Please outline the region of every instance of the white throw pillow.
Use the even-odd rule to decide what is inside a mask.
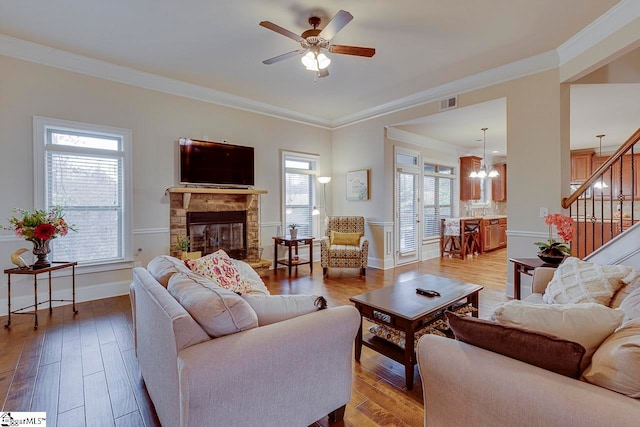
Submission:
[[[210,336],[218,337],[258,327],[258,321],[256,313],[246,301],[233,291],[219,287],[210,280],[197,274],[190,273],[176,273],[171,277],[167,288],[170,294],[176,299]]]
[[[640,398],[640,318],[626,324],[605,340],[593,355],[592,362],[583,375],[583,379],[590,383],[621,393],[634,398]]]
[[[509,326],[541,332],[556,336],[582,345],[586,350],[581,366],[584,370],[590,362],[592,355],[604,340],[613,333],[623,320],[624,314],[623,309],[614,309],[595,303],[569,304],[533,304],[517,300],[513,300],[496,306],[492,319],[505,326]]]
[[[584,303],[593,302],[608,306],[616,291],[626,283],[622,280],[632,280],[637,274],[632,267],[617,265],[601,265],[584,261],[574,257],[569,257],[556,270],[543,295],[543,301],[548,304]]]

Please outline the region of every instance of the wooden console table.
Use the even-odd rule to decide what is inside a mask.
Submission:
[[[309,264],[311,274],[313,271],[313,237],[299,237],[294,239],[283,237],[273,237],[274,241],[274,269],[277,273],[278,264],[280,264],[288,266],[288,272],[290,277],[292,268],[292,267],[296,267],[296,272],[298,266],[301,265]],[[309,245],[309,260],[302,259],[298,257],[298,253],[299,245]],[[288,247],[288,258],[279,260],[278,257],[278,246],[284,246]]]
[[[65,302],[72,302],[74,315],[78,313],[76,309],[75,296],[75,267],[78,262],[53,262],[49,267],[38,269],[31,268],[27,269],[14,268],[3,270],[8,277],[8,299],[8,320],[4,328],[9,328],[11,324],[11,314],[25,314],[34,315],[35,319],[34,325],[34,329],[38,329],[38,318],[37,309],[40,304],[49,303],[49,313],[52,313],[52,301]],[[11,311],[11,275],[29,275],[33,276],[34,284],[34,304]],[[72,300],[64,300],[62,299],[52,300],[52,277],[51,272],[57,270],[69,268],[72,268]],[[44,273],[48,273],[49,296],[49,300],[38,302],[38,285],[37,276]],[[33,312],[22,312],[24,310],[33,308]]]

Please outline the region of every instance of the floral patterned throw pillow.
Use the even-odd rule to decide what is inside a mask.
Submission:
[[[184,261],[186,266],[191,270],[201,275],[209,278],[218,285],[223,288],[231,290],[238,293],[246,293],[250,291],[250,285],[240,274],[238,270],[232,262],[229,256],[222,249],[215,252],[194,260],[188,259]]]

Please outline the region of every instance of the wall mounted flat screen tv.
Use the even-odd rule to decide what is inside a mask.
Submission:
[[[185,184],[199,184],[245,186],[254,186],[254,148],[243,146],[184,138],[180,138],[179,144],[180,148],[180,183]]]

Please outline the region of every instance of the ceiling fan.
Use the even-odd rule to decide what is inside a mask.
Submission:
[[[348,11],[340,10],[336,14],[322,30],[317,28],[321,22],[321,18],[314,16],[310,17],[308,21],[313,28],[305,31],[299,35],[283,28],[269,21],[261,21],[259,25],[292,39],[301,44],[301,48],[263,61],[264,64],[268,65],[299,55],[303,55],[302,62],[307,70],[316,72],[318,77],[325,77],[329,75],[328,66],[331,61],[321,50],[325,49],[332,53],[368,57],[374,56],[375,52],[374,48],[352,46],[334,45],[330,43],[332,38],[354,18]]]

